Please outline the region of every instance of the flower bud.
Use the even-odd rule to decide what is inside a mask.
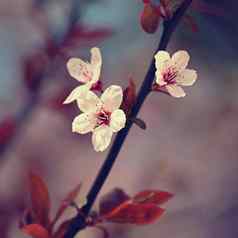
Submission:
[[[144,8],[142,12],[140,20],[142,28],[144,29],[144,31],[150,34],[156,33],[155,32],[158,28],[158,27],[160,20],[160,15],[158,9],[150,3],[145,3],[144,6]]]

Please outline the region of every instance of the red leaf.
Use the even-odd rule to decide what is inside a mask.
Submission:
[[[103,238],[109,238],[110,237],[108,232],[106,228],[104,226],[97,225],[93,226],[93,227],[99,230],[103,233]]]
[[[143,10],[140,17],[140,22],[142,27],[144,31],[150,34],[155,33],[158,28],[160,21],[161,16],[160,15],[157,7],[156,7],[149,3],[146,3],[144,6]]]
[[[27,225],[29,225],[35,223],[35,221],[34,214],[32,214],[32,210],[30,208],[26,208],[24,211],[23,215],[20,221],[19,222],[19,227],[21,228]]]
[[[223,16],[225,15],[225,11],[222,9],[218,7],[212,6],[212,3],[211,5],[206,3],[204,0],[194,0],[192,3],[192,5],[193,9],[194,9],[202,13],[209,14],[217,16]]]
[[[53,221],[52,222],[51,226],[53,226],[56,222],[62,215],[64,212],[71,204],[76,198],[79,193],[81,188],[81,184],[77,185],[72,191],[70,191],[66,197],[62,202],[59,208]]]
[[[183,19],[186,24],[187,22],[187,25],[191,28],[192,32],[196,33],[197,32],[199,31],[198,25],[197,24],[192,16],[188,15],[184,15]]]
[[[74,28],[72,30],[67,36],[65,40],[62,45],[62,47],[66,47],[74,45],[80,43],[82,44],[82,42],[92,42],[90,43],[97,41],[95,42],[101,41],[107,38],[112,35],[113,32],[109,29],[105,28],[89,30],[87,26],[84,26],[80,25],[82,26],[77,26]]]
[[[12,137],[13,136],[16,129],[16,124],[15,119],[11,117],[8,117],[4,119],[0,124],[0,146],[4,146]]]
[[[101,215],[109,213],[118,206],[126,201],[129,201],[130,199],[130,198],[123,190],[119,188],[116,188],[114,189],[105,195],[100,199],[99,206],[99,214]]]
[[[71,219],[69,220],[68,220],[62,223],[54,234],[53,237],[54,238],[64,238],[64,236],[68,228],[72,221],[72,219]]]
[[[66,98],[70,93],[72,90],[71,86],[66,88],[62,88],[64,89],[58,90],[60,91],[55,94],[57,95],[53,95],[53,97],[47,102],[47,106],[51,107],[50,108],[58,110],[66,109],[69,107],[65,107],[65,105],[63,103]]]
[[[123,203],[109,213],[104,215],[104,216],[100,217],[108,222],[119,223],[125,224],[126,223],[140,225],[144,225],[149,224],[154,222],[163,214],[164,210],[164,209],[161,208],[152,203],[140,204],[136,203],[132,203],[129,201]]]
[[[34,91],[38,88],[41,81],[42,74],[44,73],[46,65],[48,61],[48,59],[44,51],[39,51],[41,52],[36,52],[33,54],[24,58],[23,61],[23,66],[24,82],[27,87],[30,91]]]
[[[170,193],[165,191],[155,190],[146,190],[144,191],[143,191],[134,196],[133,201],[137,203],[141,203],[143,204],[148,203],[152,203],[158,205],[160,205],[166,202],[173,197],[173,194]]]
[[[32,225],[28,225],[22,228],[22,230],[25,234],[29,235],[34,238],[50,238],[50,236],[48,232],[45,228],[38,224],[30,224]]]
[[[31,172],[29,178],[30,186],[31,202],[32,206],[32,210],[38,222],[42,225],[46,227],[49,223],[49,222],[50,200],[47,186],[43,180],[42,179],[42,178],[32,173]]]
[[[130,79],[128,87],[124,90],[123,95],[123,101],[121,107],[124,112],[125,112],[128,116],[130,112],[132,107],[134,104],[136,100],[136,87],[134,81],[131,79]]]

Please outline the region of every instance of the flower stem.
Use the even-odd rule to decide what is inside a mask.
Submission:
[[[86,205],[82,208],[82,212],[87,216],[89,213],[98,195],[110,172],[126,138],[134,122],[128,119],[126,126],[118,133],[110,150],[107,157],[102,166],[89,192],[87,196],[87,201]],[[181,19],[192,2],[192,0],[184,0],[184,1],[174,14],[172,18],[164,22],[164,27],[161,39],[158,47],[155,52],[155,53],[160,50],[165,50],[171,38],[172,34],[175,30],[179,23]],[[156,70],[155,65],[154,54],[153,58],[137,97],[136,102],[133,107],[130,114],[129,118],[136,118],[146,98],[151,90],[152,84],[154,80]],[[73,238],[78,232],[86,227],[86,226],[80,215],[75,217],[70,225],[68,230],[65,235],[65,238]]]

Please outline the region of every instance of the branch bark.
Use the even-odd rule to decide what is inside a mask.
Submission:
[[[117,135],[111,148],[106,159],[103,164],[94,182],[87,196],[87,201],[86,205],[82,209],[82,213],[87,217],[96,199],[112,168],[115,162],[125,140],[133,124],[134,121],[128,120],[125,128],[120,131]],[[165,50],[167,47],[172,35],[186,11],[191,4],[193,0],[184,0],[184,1],[174,14],[172,18],[164,22],[164,27],[161,39],[158,47],[155,52],[155,53],[160,50]],[[149,68],[139,92],[137,97],[136,102],[132,109],[129,118],[136,118],[146,98],[151,90],[152,84],[154,80],[156,70],[155,65],[154,54],[153,58]],[[85,220],[80,213],[72,222],[68,230],[65,235],[65,238],[73,238],[78,232],[86,227]]]

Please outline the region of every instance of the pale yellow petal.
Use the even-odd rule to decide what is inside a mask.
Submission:
[[[178,74],[176,78],[176,82],[180,85],[185,86],[190,86],[194,84],[197,78],[197,72],[194,70],[188,69],[186,69],[184,70]]]
[[[91,65],[78,58],[71,58],[67,63],[67,68],[69,72],[70,76],[74,78],[80,82],[85,83],[91,81],[93,76],[93,73]]]
[[[180,50],[182,51],[177,51],[177,52],[173,54],[172,59],[174,65],[178,71],[184,70],[187,67],[190,57],[187,51],[186,51]]]
[[[77,133],[84,134],[91,132],[95,128],[97,119],[95,114],[91,113],[83,113],[73,119],[72,126],[72,131]]]
[[[126,116],[123,110],[119,109],[115,110],[111,115],[110,122],[110,128],[114,131],[112,132],[117,132],[123,128],[125,127],[126,120]]]
[[[91,91],[87,90],[88,91],[84,90],[86,91],[82,94],[80,95],[82,96],[77,98],[77,102],[79,109],[83,112],[96,112],[101,108],[102,104],[100,100],[96,94]]]
[[[92,139],[92,143],[94,147],[95,151],[100,152],[104,151],[110,144],[112,137],[113,133],[112,129],[108,126],[104,125],[102,125],[98,127],[93,131]]]
[[[91,49],[91,64],[94,65],[100,65],[101,67],[102,63],[102,58],[101,53],[99,48],[95,47]]]
[[[163,76],[161,72],[162,71],[156,71],[156,83],[160,86],[164,86],[166,83],[164,80]]]
[[[186,96],[186,95],[183,89],[179,86],[174,84],[169,84],[171,85],[167,85],[165,86],[170,95],[174,97],[178,98]]]
[[[95,47],[91,49],[91,63],[93,74],[91,82],[91,84],[95,84],[99,79],[100,77],[102,64],[102,60],[101,53],[99,48],[98,48]]]
[[[75,88],[65,100],[63,103],[64,104],[68,104],[74,101],[75,100],[77,100],[77,98],[83,97],[85,94],[88,89],[89,91],[89,87],[85,85],[81,85],[83,86],[79,86]]]
[[[160,71],[161,71],[165,68],[167,64],[170,60],[171,59],[169,53],[166,51],[158,51],[154,57],[155,57],[155,61],[156,69]]]
[[[119,86],[113,85],[109,87],[104,91],[104,92],[101,97],[101,100],[103,104],[104,109],[110,112],[112,112],[120,107],[120,106],[122,102],[123,96],[123,92],[121,87]]]

